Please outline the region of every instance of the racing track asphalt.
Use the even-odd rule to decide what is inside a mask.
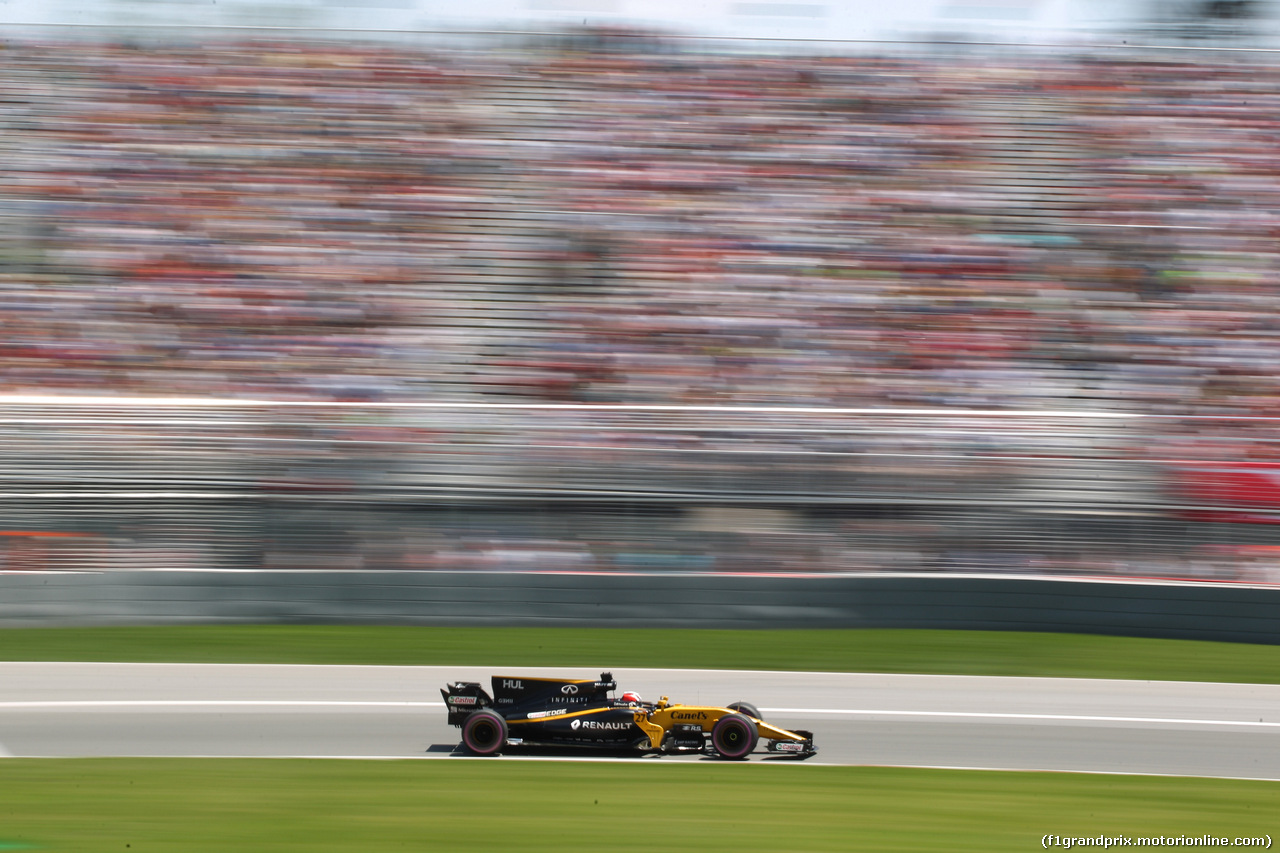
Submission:
[[[869,674],[615,669],[620,690],[636,690],[649,700],[666,694],[674,702],[713,704],[750,700],[775,725],[813,730],[819,751],[809,764],[884,765],[1107,772],[1280,779],[1280,685]],[[458,729],[446,725],[439,688],[449,681],[474,680],[488,685],[490,675],[596,677],[599,671],[582,669],[69,663],[0,663],[0,756],[301,756],[367,758],[457,758]],[[649,757],[638,761],[698,761],[699,756]],[[516,758],[575,758],[576,752]]]

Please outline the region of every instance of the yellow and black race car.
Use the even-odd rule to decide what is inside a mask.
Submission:
[[[665,696],[659,702],[645,702],[631,692],[615,698],[616,682],[607,671],[597,679],[534,678],[521,676],[493,676],[491,696],[478,682],[454,682],[441,690],[448,710],[448,723],[461,728],[464,750],[476,755],[496,755],[509,745],[551,745],[668,753],[701,752],[727,759],[745,759],[764,738],[767,753],[803,759],[815,754],[812,732],[783,730],[766,723],[753,705],[739,701],[723,707],[671,704]]]

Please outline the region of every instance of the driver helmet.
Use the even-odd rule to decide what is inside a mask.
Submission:
[[[622,701],[627,704],[638,705],[642,703],[642,699],[638,693],[629,691],[622,694]]]

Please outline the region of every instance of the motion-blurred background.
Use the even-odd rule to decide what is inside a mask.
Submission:
[[[0,31],[0,570],[305,569],[747,572],[994,572],[1280,582],[1280,445],[1276,445],[1280,184],[1277,10],[1260,0],[1167,4],[1015,0],[993,2],[636,4],[626,0],[515,0],[454,7],[402,0],[356,8],[338,3],[12,2]]]

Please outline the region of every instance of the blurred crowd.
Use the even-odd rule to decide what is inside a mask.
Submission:
[[[1109,406],[1162,413],[1270,414],[1277,396],[1273,294],[1280,202],[1273,137],[1280,71],[1237,57],[1230,65],[1135,56],[761,57],[681,51],[623,52],[530,46],[483,51],[292,43],[211,44],[178,47],[8,42],[1,74],[0,315],[5,389],[341,400],[507,399],[558,401],[973,407]]]
[[[705,44],[602,40],[442,47],[296,41],[144,44],[13,40],[0,47],[0,393],[211,396],[285,401],[617,403],[1115,411],[1213,419],[1160,421],[1160,437],[1122,452],[1157,456],[1273,460],[1278,452],[1267,425],[1227,419],[1275,416],[1280,393],[1276,274],[1280,267],[1279,70],[1250,54],[1203,58],[1118,52],[778,56],[716,52]],[[519,453],[492,455],[494,472],[510,475],[510,461],[618,472],[612,449],[895,452],[901,459],[874,472],[888,479],[923,470],[914,436],[846,438],[660,434],[583,421],[524,435],[507,421],[459,449],[441,427],[353,419],[327,421],[325,439],[428,447],[438,468],[463,450],[470,481],[486,441]],[[671,456],[629,463],[663,475],[752,466],[748,457]],[[924,437],[925,451],[980,457],[996,451],[970,428]],[[963,489],[990,473],[979,463],[938,463],[929,482]],[[1091,455],[1098,448],[1046,451],[1024,441],[1015,453]],[[327,443],[296,450],[325,462]]]

